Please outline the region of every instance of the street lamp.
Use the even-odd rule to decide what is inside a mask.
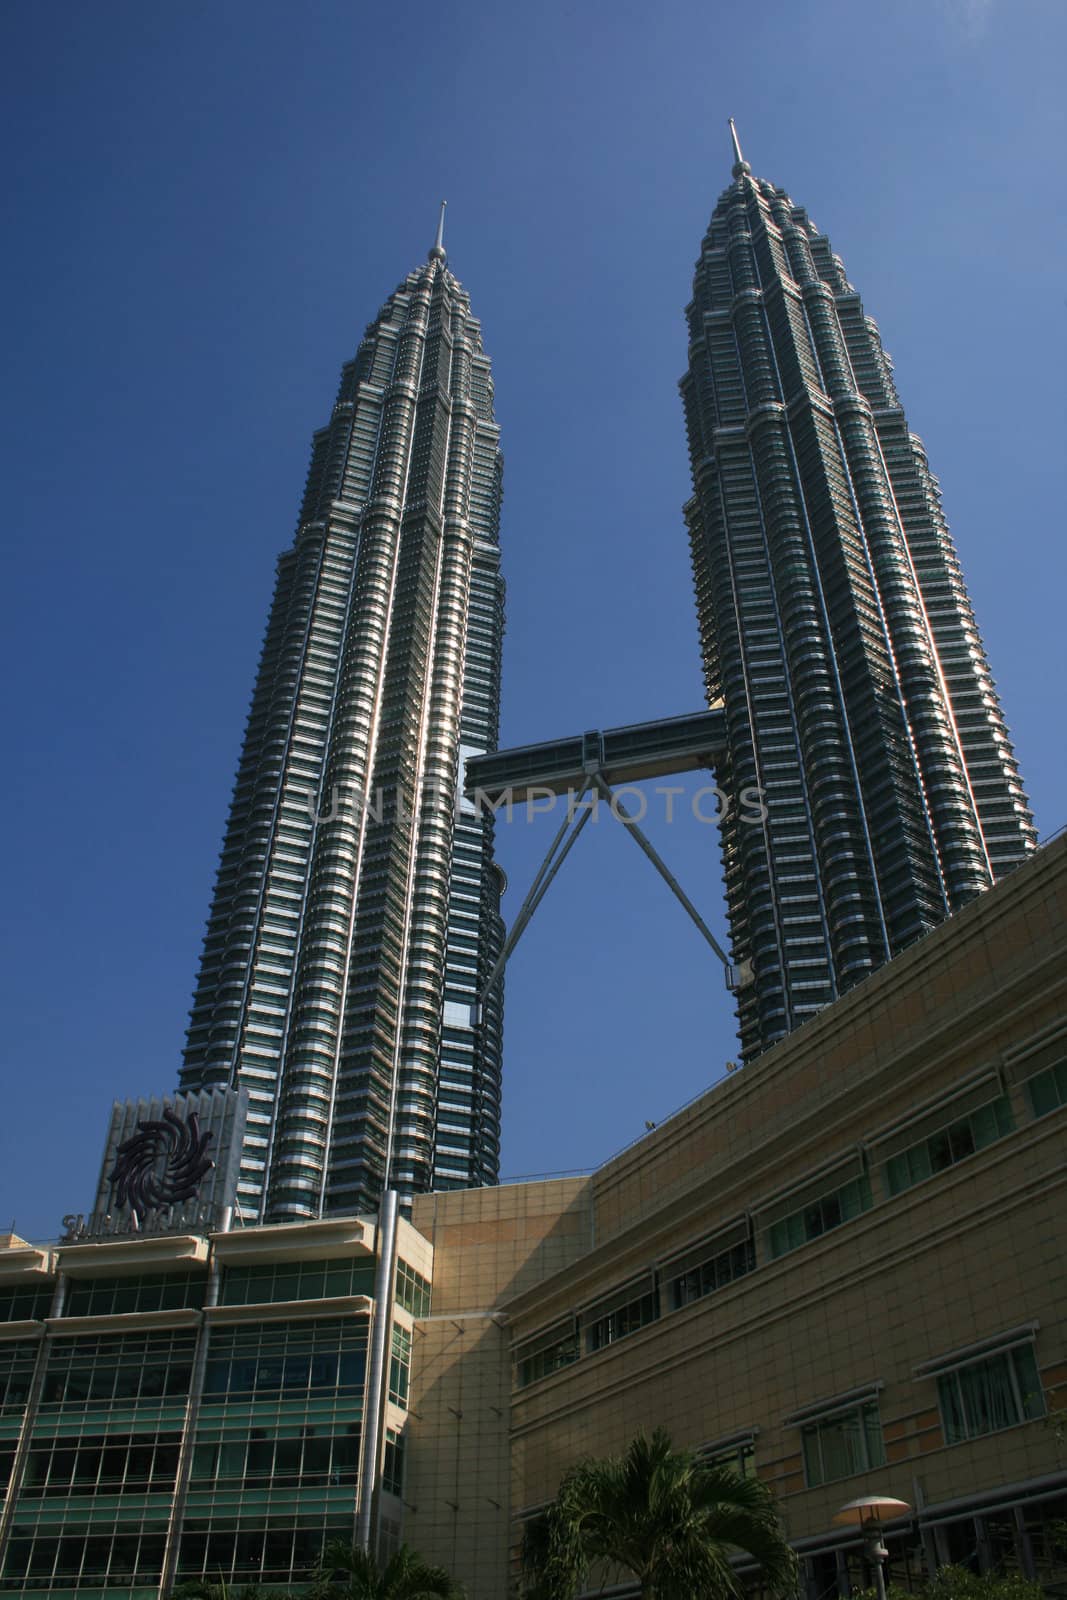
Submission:
[[[893,1520],[911,1509],[908,1503],[895,1498],[880,1496],[866,1496],[853,1501],[842,1507],[834,1516],[834,1522],[859,1526],[864,1536],[863,1553],[874,1569],[878,1600],[886,1600],[884,1565],[889,1553],[882,1540],[882,1520]]]

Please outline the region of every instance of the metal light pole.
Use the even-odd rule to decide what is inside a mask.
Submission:
[[[912,1509],[908,1503],[894,1498],[881,1496],[866,1496],[844,1505],[834,1516],[834,1522],[858,1526],[864,1536],[863,1549],[865,1557],[874,1569],[878,1600],[886,1600],[885,1568],[888,1552],[882,1537],[882,1524],[884,1520],[894,1520]]]

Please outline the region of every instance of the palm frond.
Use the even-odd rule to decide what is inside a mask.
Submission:
[[[684,1450],[675,1450],[666,1431],[658,1428],[651,1436],[637,1435],[623,1456],[580,1461],[563,1476],[555,1500],[528,1530],[524,1539],[523,1562],[528,1600],[573,1600],[593,1569],[605,1576],[634,1576],[651,1600],[698,1593],[712,1600],[737,1600],[744,1590],[733,1559],[740,1554],[756,1559],[769,1592],[783,1595],[796,1589],[796,1561],[779,1525],[772,1494],[759,1480],[743,1478],[727,1468],[706,1466]]]

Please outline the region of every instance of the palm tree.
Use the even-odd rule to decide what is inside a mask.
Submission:
[[[427,1564],[415,1551],[403,1544],[381,1568],[374,1558],[358,1547],[336,1541],[326,1546],[319,1575],[309,1591],[308,1600],[464,1600],[462,1588],[454,1581],[445,1569]]]
[[[564,1476],[555,1500],[527,1532],[522,1553],[530,1600],[573,1600],[593,1566],[614,1575],[628,1573],[638,1580],[642,1600],[728,1600],[743,1593],[743,1584],[730,1558],[745,1553],[759,1563],[764,1588],[780,1596],[796,1590],[796,1561],[779,1524],[771,1492],[757,1479],[743,1478],[731,1469],[701,1463],[691,1453],[673,1449],[667,1431],[658,1428],[650,1438],[639,1434],[622,1457],[580,1462]]]

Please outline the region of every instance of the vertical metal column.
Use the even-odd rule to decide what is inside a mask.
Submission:
[[[191,1472],[192,1456],[206,1369],[211,1324],[203,1312],[190,1382],[190,1388],[181,1440],[174,1492],[165,1545],[159,1592],[160,1600],[164,1600],[174,1582]],[[218,1303],[220,1271],[215,1251],[212,1247],[204,1298],[204,1311]],[[223,1225],[226,1230],[232,1217],[232,1208],[226,1208]]]
[[[389,1343],[393,1319],[393,1300],[398,1208],[398,1196],[396,1190],[388,1189],[383,1192],[378,1225],[378,1259],[375,1286],[375,1298],[365,1387],[356,1518],[356,1544],[372,1555],[376,1544],[375,1513],[379,1487],[381,1451],[389,1368]]]

